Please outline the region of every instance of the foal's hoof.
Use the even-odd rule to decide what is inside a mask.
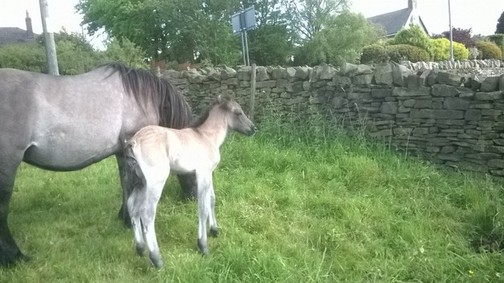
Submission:
[[[219,231],[217,227],[211,227],[210,230],[210,236],[214,237],[218,237],[219,233]]]
[[[199,251],[201,252],[203,256],[205,256],[209,255],[208,245],[205,243],[203,243],[199,238],[197,242],[197,243]]]
[[[143,244],[137,244],[135,245],[136,251],[136,252],[139,256],[143,256],[145,249],[145,245]]]
[[[150,259],[154,266],[158,269],[162,268],[164,264],[164,263],[160,256],[158,255],[150,255]]]

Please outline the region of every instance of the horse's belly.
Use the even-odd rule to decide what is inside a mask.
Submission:
[[[118,136],[110,135],[94,136],[86,135],[65,134],[57,131],[45,136],[43,139],[35,140],[25,152],[24,161],[30,164],[49,170],[68,171],[80,169],[103,159],[118,151],[120,146]]]

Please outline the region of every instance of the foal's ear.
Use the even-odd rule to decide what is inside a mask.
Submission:
[[[222,95],[218,95],[217,97],[217,101],[218,103],[222,103],[223,99],[222,100]]]

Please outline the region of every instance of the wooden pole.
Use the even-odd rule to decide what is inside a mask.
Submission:
[[[39,0],[43,30],[45,41],[46,58],[48,67],[48,73],[52,75],[59,75],[59,71],[58,66],[56,50],[54,38],[53,30],[51,30],[53,27],[49,19],[48,5],[47,0]],[[47,26],[49,21],[49,27]]]
[[[256,65],[254,62],[251,66],[251,87],[250,106],[250,111],[249,115],[251,120],[253,121],[254,119],[255,98],[256,90]]]

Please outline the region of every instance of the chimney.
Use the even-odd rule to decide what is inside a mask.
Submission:
[[[27,10],[26,12],[26,16],[25,21],[26,25],[27,35],[29,38],[33,38],[34,35],[33,32],[31,18],[30,19],[29,14]]]
[[[417,4],[416,2],[418,1],[414,0],[408,0],[408,8],[412,10],[413,10],[417,8]]]

